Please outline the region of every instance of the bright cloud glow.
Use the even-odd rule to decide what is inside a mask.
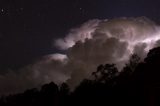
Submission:
[[[56,39],[54,43],[57,48],[64,51],[65,54],[56,53],[45,56],[40,60],[20,70],[19,73],[13,73],[16,71],[11,71],[4,75],[0,75],[0,93],[22,91],[28,88],[32,88],[47,83],[51,81],[55,82],[56,84],[60,84],[66,81],[72,89],[79,84],[84,78],[89,78],[92,72],[96,71],[97,66],[101,64],[111,63],[115,63],[117,65],[118,69],[122,69],[124,65],[128,62],[130,56],[134,53],[138,54],[142,59],[146,56],[149,50],[156,46],[160,46],[160,27],[153,22],[148,19],[144,17],[139,17],[137,18],[120,18],[108,20],[90,20],[87,22],[76,28],[71,29],[67,35],[63,38]],[[7,90],[4,88],[11,88],[12,90]],[[23,83],[19,82],[23,80]]]

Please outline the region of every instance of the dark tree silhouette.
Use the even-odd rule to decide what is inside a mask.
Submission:
[[[131,55],[130,59],[128,63],[128,64],[125,65],[129,67],[127,68],[130,68],[130,71],[133,72],[136,68],[138,64],[139,64],[141,60],[139,56],[136,54],[132,54],[134,55]]]
[[[69,86],[65,83],[64,83],[60,86],[60,90],[59,97],[60,98],[59,103],[60,106],[65,106],[67,103],[69,106],[70,102],[69,104],[70,100],[70,91]]]
[[[41,101],[43,105],[51,106],[55,105],[59,104],[57,103],[59,98],[58,97],[59,89],[58,91],[58,86],[52,82],[51,83],[43,85],[40,92],[41,94]]]
[[[118,72],[118,70],[114,64],[99,65],[97,68],[97,71],[92,73],[94,80],[86,79],[83,80],[78,87],[76,87],[74,91],[70,91],[69,86],[65,83],[59,86],[58,86],[52,82],[48,84],[43,85],[40,90],[35,88],[28,90],[23,93],[18,94],[14,95],[10,95],[5,97],[4,96],[0,98],[0,106],[63,106],[67,105],[74,106],[84,106],[88,105],[90,106],[94,105],[101,106],[105,105],[108,106],[115,106],[119,105],[128,106],[160,106],[160,48],[151,49],[144,61],[140,61],[140,59],[137,55],[133,54],[130,59],[128,63],[123,69],[122,71]]]
[[[92,74],[94,77],[95,81],[102,82],[106,82],[108,80],[113,79],[111,78],[115,77],[118,72],[118,70],[115,66],[115,64],[108,64],[104,65],[101,65],[97,67],[97,71],[92,73]]]

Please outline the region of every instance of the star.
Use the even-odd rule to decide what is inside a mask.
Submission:
[[[1,9],[2,14],[4,11],[4,9]]]
[[[2,8],[0,11],[1,14],[4,15],[6,14],[6,11]]]
[[[86,14],[85,13],[85,10],[81,7],[79,9],[82,15]]]
[[[23,11],[25,9],[21,7],[20,10]]]

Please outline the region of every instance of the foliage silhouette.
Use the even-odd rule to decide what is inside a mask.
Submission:
[[[160,47],[154,49],[150,50],[147,56],[143,61],[135,54],[132,55],[128,63],[119,73],[118,70],[114,64],[99,65],[97,68],[97,71],[92,73],[93,80],[89,79],[85,79],[81,82],[79,86],[76,87],[74,91],[70,91],[69,86],[65,83],[59,86],[58,86],[52,82],[48,84],[43,85],[40,90],[35,88],[28,90],[23,93],[14,95],[10,95],[6,97],[0,97],[0,106],[63,106],[68,105],[72,106],[93,105],[102,106],[100,105],[113,106],[121,105],[126,106],[160,106]]]
[[[107,64],[105,65],[100,65],[97,67],[97,71],[92,73],[92,74],[94,77],[95,81],[101,82],[105,82],[104,83],[108,80],[113,79],[111,78],[115,77],[118,72],[118,70],[115,66],[115,64]]]

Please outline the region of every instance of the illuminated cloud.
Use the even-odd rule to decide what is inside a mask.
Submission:
[[[67,64],[67,59],[66,55],[60,54],[53,54],[45,56],[44,57],[35,63],[25,67],[17,71],[13,70],[9,70],[6,74],[0,75],[0,95],[2,94],[6,94],[13,93],[22,92],[27,89],[30,89],[34,87],[38,87],[44,84],[52,81],[58,84],[65,82],[69,77],[68,73],[64,71],[63,72],[66,62]]]
[[[25,90],[25,89],[34,87],[53,81],[57,84],[59,84],[63,82],[67,82],[72,89],[79,84],[79,82],[85,78],[89,78],[92,72],[97,70],[96,69],[99,64],[115,63],[119,69],[123,69],[122,68],[128,60],[131,54],[136,53],[143,59],[146,55],[149,49],[160,45],[160,35],[159,26],[155,24],[155,23],[144,17],[139,18],[120,18],[109,20],[91,20],[87,22],[76,28],[71,29],[69,33],[63,38],[56,39],[54,43],[57,48],[61,50],[64,50],[66,54],[60,54],[58,53],[45,56],[37,62],[24,68],[18,71],[20,73],[15,73],[11,71],[4,75],[0,75],[0,93],[11,92],[16,92]]]
[[[77,41],[82,41],[84,42],[87,37],[88,39],[92,38],[92,34],[95,30],[100,21],[101,20],[98,20],[94,19],[96,20],[91,20],[85,23],[78,28],[71,29],[70,32],[65,38],[61,39],[57,39],[55,42],[55,46],[56,46],[60,49],[65,50],[73,46],[74,46]]]
[[[115,63],[119,69],[123,69],[122,68],[128,60],[131,54],[136,53],[143,59],[146,55],[149,49],[153,48],[158,40],[160,39],[159,28],[155,23],[144,17],[141,17],[137,18],[121,18],[109,20],[101,20],[95,21],[95,20],[87,22],[78,28],[72,29],[74,33],[72,31],[64,38],[60,40],[67,41],[59,44],[57,42],[56,46],[58,45],[62,48],[70,44],[67,42],[72,42],[72,45],[68,46],[68,50],[66,47],[67,54],[66,54],[69,60],[69,65],[72,64],[68,69],[72,71],[71,77],[68,81],[68,82],[72,87],[76,86],[79,82],[85,78],[89,77],[93,71],[96,71],[96,67],[100,64],[111,63]]]

